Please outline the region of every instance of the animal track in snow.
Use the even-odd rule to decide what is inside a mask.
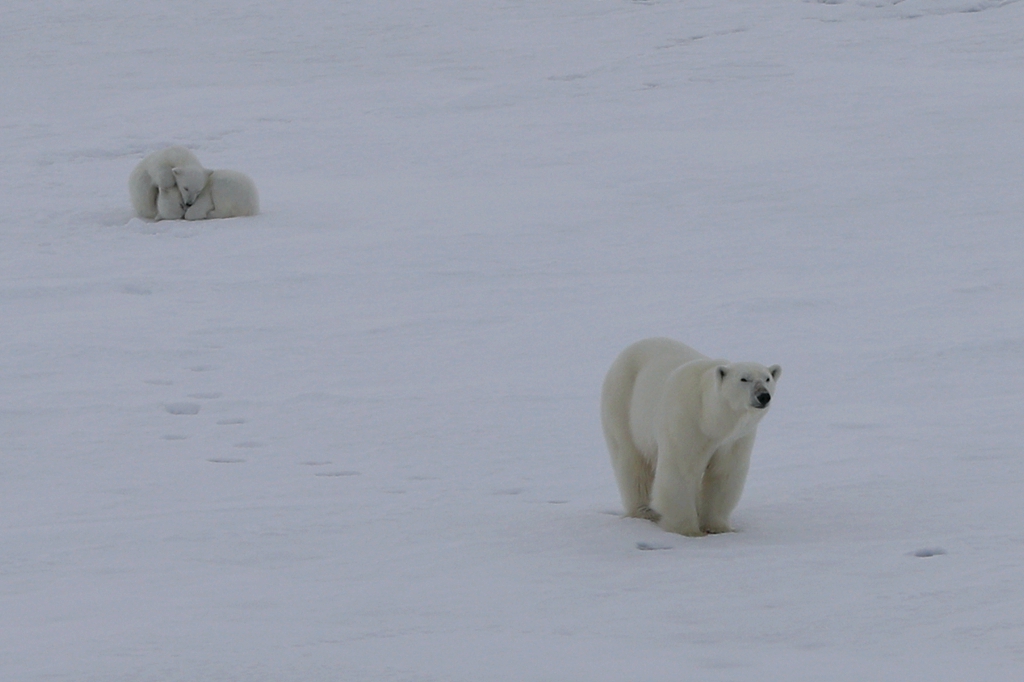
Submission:
[[[169,403],[165,405],[165,410],[169,413],[175,415],[195,415],[199,413],[200,409],[200,405],[197,403],[181,402]]]
[[[127,284],[121,287],[121,292],[130,295],[150,295],[153,293],[151,288],[145,286],[140,284]]]
[[[230,464],[243,463],[247,461],[241,458],[209,458],[205,460],[211,463],[226,464]]]
[[[168,434],[161,437],[164,440],[173,441],[178,440],[182,440],[187,439],[188,435],[176,434]]]
[[[225,419],[219,420],[216,423],[219,425],[238,425],[247,423],[248,420],[241,418],[229,418]]]
[[[324,477],[341,477],[356,476],[361,475],[361,472],[347,470],[345,471],[317,472],[316,471],[315,476]]]
[[[321,466],[328,465],[332,463],[331,461],[306,461],[298,463],[301,465],[306,466]]]
[[[164,386],[171,386],[174,382],[169,380],[161,379],[148,379],[143,382],[151,385]]]
[[[644,551],[667,550],[672,549],[672,546],[663,545],[655,543],[641,541],[636,543],[636,549]]]
[[[947,553],[943,548],[937,547],[932,547],[930,548],[922,548],[912,552],[913,557],[925,558],[943,555]]]

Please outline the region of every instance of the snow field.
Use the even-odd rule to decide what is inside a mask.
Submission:
[[[1024,3],[953,0],[889,2],[560,2],[209,3],[183,6],[99,1],[15,3],[0,12],[0,321],[0,604],[0,678],[22,680],[449,680],[1015,680],[1022,660],[1024,539],[1019,395],[1024,364],[1022,140]],[[762,423],[735,534],[694,540],[665,534],[650,523],[623,519],[597,418],[598,388],[613,357],[632,340],[665,333],[710,354],[784,366],[774,409]],[[143,154],[170,143],[190,146],[208,168],[235,167],[256,179],[263,213],[253,219],[150,223],[131,217],[126,177]]]

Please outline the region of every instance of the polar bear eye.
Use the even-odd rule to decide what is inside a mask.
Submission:
[[[751,380],[750,379],[746,377],[743,377],[739,380],[742,382],[747,383]]]

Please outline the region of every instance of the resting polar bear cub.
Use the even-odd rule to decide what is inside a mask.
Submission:
[[[243,173],[231,170],[206,171],[205,184],[193,203],[187,209],[184,214],[185,220],[200,220],[210,218],[226,218],[244,216],[256,216],[259,212],[259,202],[257,189],[252,179]],[[178,177],[177,167],[173,172]]]
[[[206,171],[193,153],[185,147],[173,146],[149,154],[134,168],[129,178],[129,191],[133,208],[140,217],[150,219],[179,219],[185,214],[177,215],[176,200],[186,206],[193,204],[206,181]]]
[[[665,530],[689,536],[730,532],[729,517],[741,496],[758,423],[767,411],[781,368],[777,365],[767,367],[754,363],[733,363],[712,359],[681,343],[667,338],[651,338],[634,343],[623,351],[613,363],[603,385],[601,407],[603,429],[627,516],[656,520]]]

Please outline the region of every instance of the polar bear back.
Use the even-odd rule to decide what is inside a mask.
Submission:
[[[182,146],[172,146],[153,153],[146,157],[142,163],[157,187],[162,188],[168,188],[176,185],[176,176],[171,172],[173,168],[203,167],[193,152]]]
[[[700,352],[680,342],[666,338],[652,338],[638,342],[624,352],[638,365],[628,411],[630,431],[633,441],[644,456],[653,462],[656,458],[656,423],[663,411],[666,403],[664,394],[670,378],[676,372],[683,371],[687,374],[700,374],[716,363]]]

